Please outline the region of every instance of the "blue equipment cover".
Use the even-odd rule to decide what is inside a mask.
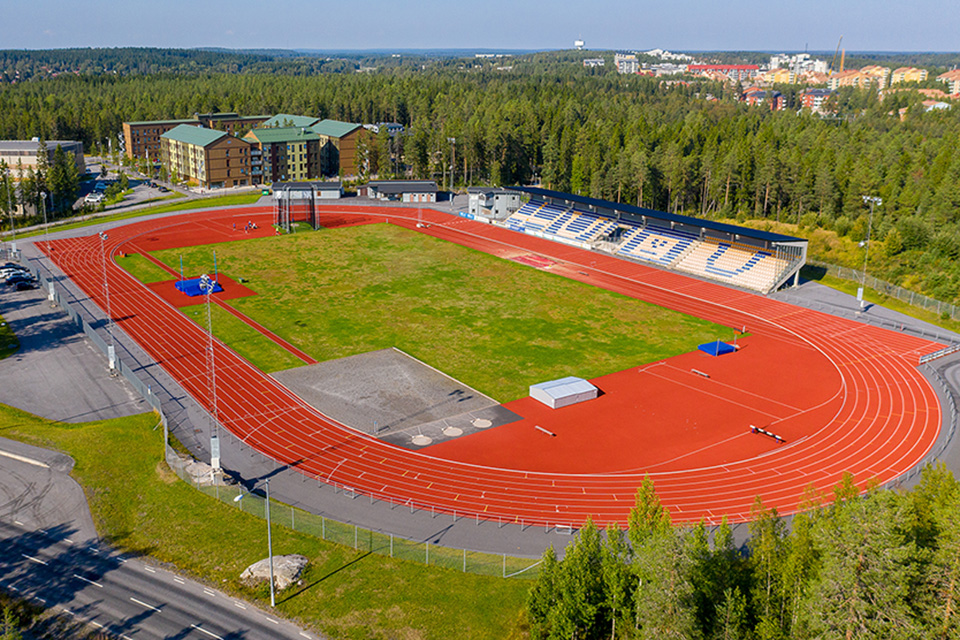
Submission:
[[[201,278],[176,281],[176,289],[191,297],[205,295],[205,292],[201,290],[200,285]],[[214,283],[213,293],[223,292],[223,288],[216,280]]]
[[[732,345],[718,340],[716,341],[705,343],[698,346],[698,349],[712,356],[718,356],[734,352],[737,349]]]

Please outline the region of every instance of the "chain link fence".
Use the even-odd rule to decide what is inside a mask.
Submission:
[[[315,514],[271,500],[271,524],[282,526],[360,551],[480,575],[508,578],[514,577],[532,579],[537,578],[540,561],[503,554],[493,554],[443,546],[409,539],[386,532],[375,531]],[[257,493],[249,493],[239,485],[225,483],[220,474],[212,474],[209,466],[183,457],[171,447],[168,435],[168,422],[159,400],[124,361],[117,358],[117,371],[157,413],[164,433],[165,459],[172,470],[184,481],[195,487],[198,491],[260,518],[265,518],[265,498]],[[108,345],[96,331],[62,295],[60,288],[51,280],[34,271],[50,301],[67,315],[102,354],[107,355]],[[245,495],[241,501],[233,502],[238,495]]]
[[[955,320],[960,319],[960,306],[940,301],[868,275],[864,278],[863,271],[826,263],[808,260],[807,265],[826,270],[827,274],[846,280],[862,283],[867,287],[908,304],[930,311],[942,316],[944,314]]]

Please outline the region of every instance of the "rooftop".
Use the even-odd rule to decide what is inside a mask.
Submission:
[[[435,193],[439,190],[435,181],[425,180],[412,180],[408,181],[370,181],[367,186],[375,189],[382,193],[391,194],[411,192],[420,193]]]
[[[161,135],[161,138],[169,139],[203,147],[210,145],[228,134],[225,132],[185,124],[181,124]]]
[[[321,120],[315,117],[286,114],[278,114],[264,121],[259,128],[282,127],[309,127],[319,122]]]
[[[252,138],[261,143],[301,142],[311,140],[318,140],[321,138],[315,133],[302,127],[280,127],[276,128],[254,128],[243,137],[248,139]]]
[[[316,133],[325,136],[335,138],[341,138],[362,127],[360,124],[350,123],[327,119],[325,119],[309,127]]]

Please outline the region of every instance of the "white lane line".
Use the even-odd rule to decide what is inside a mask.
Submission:
[[[95,621],[89,621],[90,624],[96,627],[101,629],[105,626]]]
[[[162,612],[159,608],[152,605],[148,604],[133,597],[128,598],[134,602],[146,608],[153,610],[157,612]]]
[[[74,577],[79,579],[87,583],[103,589],[103,585],[77,574],[73,574]]]
[[[299,635],[305,638],[309,638],[311,637],[307,634],[303,632],[300,632]]]
[[[124,640],[132,640],[129,636],[121,634],[121,639]]]
[[[204,589],[204,593],[207,595],[212,597],[216,597],[217,594],[214,592],[205,588]]]
[[[185,581],[182,579],[177,577],[173,577],[174,581],[180,584],[185,584]]]
[[[19,526],[25,526],[24,523],[21,522],[17,520],[14,520],[13,523]]]
[[[156,570],[153,569],[148,566],[146,566],[144,567],[145,571],[152,573],[156,573]]]
[[[36,563],[46,565],[49,564],[45,561],[32,556],[30,556],[26,554],[20,554],[24,557]]]
[[[279,624],[278,621],[266,616],[264,616],[265,619],[274,624]]]
[[[48,464],[29,458],[15,454],[3,451],[0,451],[0,456],[6,457],[12,459],[29,464],[40,467],[45,468],[49,468]]]
[[[243,604],[239,602],[234,601],[234,606],[238,607],[238,608],[246,610],[247,607]]]
[[[68,538],[63,539],[69,544],[75,544],[73,543],[75,542]]]
[[[40,602],[44,604],[46,604],[47,601],[45,599],[38,596],[35,596],[35,599]]]
[[[195,624],[191,624],[191,628],[192,627],[201,632],[209,636],[218,640],[223,640],[223,638]]]

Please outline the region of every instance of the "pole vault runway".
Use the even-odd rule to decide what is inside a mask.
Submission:
[[[418,214],[413,208],[324,206],[320,222],[340,226],[378,222],[390,223],[505,258],[529,255],[553,265],[552,272],[731,327],[747,327],[751,334],[811,353],[810,370],[796,371],[775,359],[760,363],[759,375],[796,385],[797,400],[804,400],[804,376],[824,376],[831,388],[821,403],[791,415],[791,428],[801,436],[777,447],[754,435],[749,454],[723,463],[706,463],[703,453],[690,452],[652,468],[603,473],[578,473],[499,467],[431,454],[431,447],[418,453],[390,445],[326,418],[218,341],[216,345],[218,409],[223,426],[247,444],[313,478],[383,500],[464,516],[543,526],[578,525],[590,516],[600,525],[624,523],[645,472],[654,480],[658,494],[677,522],[746,520],[756,495],[784,514],[796,511],[808,486],[827,491],[846,472],[852,472],[861,488],[870,480],[888,483],[915,466],[932,447],[941,427],[941,410],[935,392],[917,369],[919,356],[939,349],[939,344],[786,304],[775,300],[431,210],[421,212],[427,228],[417,228]],[[127,274],[111,257],[126,251],[145,251],[273,235],[271,210],[267,206],[202,212],[127,225],[110,230],[107,267],[113,320],[204,406],[210,408],[206,369],[207,333],[168,302]],[[96,235],[38,244],[97,304],[105,309],[100,239]],[[252,233],[241,230],[249,219],[261,227]]]

